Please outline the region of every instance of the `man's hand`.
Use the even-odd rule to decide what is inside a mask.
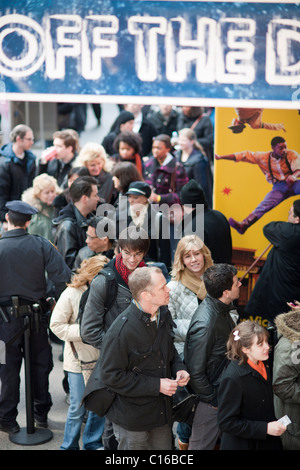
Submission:
[[[176,379],[178,386],[182,386],[180,387],[187,385],[190,379],[190,376],[188,372],[184,370],[179,370],[176,375]]]
[[[170,379],[166,378],[162,378],[161,380],[160,378],[160,393],[161,393],[168,396],[173,396],[175,393],[177,389],[177,381],[175,380]]]

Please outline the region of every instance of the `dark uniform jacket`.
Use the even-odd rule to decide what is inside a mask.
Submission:
[[[158,325],[150,320],[150,315],[140,309],[132,302],[129,307],[118,317],[108,330],[104,339],[100,357],[101,377],[102,382],[117,394],[115,399],[107,415],[112,422],[130,431],[144,431],[168,424],[172,426],[171,412],[172,398],[160,393],[160,378],[175,378],[178,370],[186,370],[174,346],[174,336],[172,328],[173,323],[169,310],[165,307],[160,307],[160,316]],[[157,335],[160,335],[158,351],[153,347]]]
[[[16,295],[22,299],[34,302],[46,297],[47,293],[47,280],[45,276],[45,271],[55,287],[55,296],[57,299],[66,287],[66,283],[69,282],[71,273],[61,256],[53,245],[49,241],[42,237],[35,235],[31,235],[23,229],[14,229],[4,233],[0,239],[0,265],[2,270],[0,288],[0,305],[7,305],[11,303],[11,296]]]
[[[228,305],[212,297],[208,294],[196,310],[192,318],[187,334],[186,339],[184,356],[187,369],[190,374],[190,380],[189,385],[196,394],[198,394],[201,401],[212,404],[213,406],[217,406],[217,394],[219,379],[226,364],[226,346],[229,335],[235,325],[229,313],[233,308],[232,304]]]

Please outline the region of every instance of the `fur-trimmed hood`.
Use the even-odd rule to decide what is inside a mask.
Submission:
[[[286,313],[282,313],[275,318],[275,322],[279,337],[280,335],[291,341],[291,342],[300,341],[300,306],[299,309],[290,311]]]

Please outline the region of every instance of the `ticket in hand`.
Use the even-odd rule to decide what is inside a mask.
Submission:
[[[291,422],[290,418],[286,415],[284,416],[277,421],[280,422],[286,426],[290,424]]]

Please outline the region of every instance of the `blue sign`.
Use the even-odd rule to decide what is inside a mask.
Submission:
[[[23,100],[38,97],[43,100],[70,101],[134,102],[153,103],[167,102],[175,104],[222,106],[247,106],[299,108],[298,96],[300,89],[300,4],[284,3],[177,1],[93,0],[73,0],[66,2],[59,0],[0,0],[0,98]]]

